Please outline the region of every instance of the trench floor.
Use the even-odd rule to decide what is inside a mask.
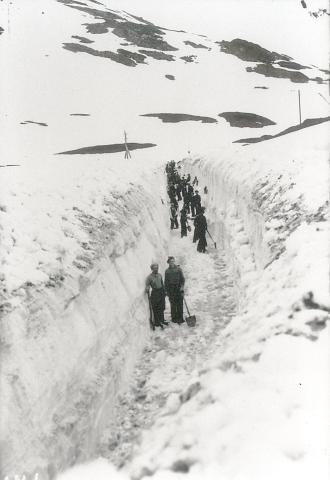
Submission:
[[[107,458],[117,466],[122,468],[134,455],[134,449],[139,445],[142,432],[149,429],[156,419],[161,415],[170,394],[181,394],[192,381],[196,381],[198,373],[215,353],[220,353],[222,346],[222,330],[236,312],[236,305],[233,293],[233,284],[220,248],[215,249],[212,241],[208,241],[208,252],[203,254],[196,251],[196,244],[192,244],[192,232],[187,238],[181,239],[179,230],[173,230],[169,254],[175,256],[176,262],[182,267],[186,280],[185,297],[191,314],[196,315],[197,323],[195,327],[189,327],[186,323],[179,325],[171,323],[163,330],[157,329],[153,332],[133,373],[130,390],[120,397],[115,414],[116,421],[106,429],[100,443],[99,454]],[[166,298],[165,319],[170,322],[170,305]]]

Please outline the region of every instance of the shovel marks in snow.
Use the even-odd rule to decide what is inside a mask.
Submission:
[[[171,414],[180,409],[182,405],[199,392],[200,384],[191,380],[199,369],[204,367],[207,360],[222,347],[221,331],[235,313],[235,304],[232,293],[232,284],[228,275],[224,259],[215,251],[208,255],[197,253],[190,238],[181,240],[178,236],[178,232],[174,232],[171,248],[183,269],[187,284],[187,301],[192,313],[197,315],[197,326],[190,329],[186,324],[178,325],[172,323],[162,331],[157,330],[153,333],[132,376],[131,389],[119,397],[114,416],[115,420],[111,424],[107,425],[99,444],[99,454],[109,459],[118,466],[122,467],[131,459],[134,448],[138,445],[142,431],[150,428],[156,419],[160,416]],[[169,304],[167,304],[166,318],[169,322]]]

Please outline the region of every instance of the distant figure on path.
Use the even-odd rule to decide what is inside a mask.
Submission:
[[[183,317],[183,300],[185,279],[182,271],[180,267],[175,264],[175,259],[173,256],[169,256],[167,262],[169,266],[165,272],[165,293],[169,298],[170,303],[171,307],[171,316],[172,322],[180,324],[184,322]]]
[[[197,251],[202,253],[206,253],[206,249],[207,243],[206,239],[207,225],[207,221],[205,215],[204,216],[205,209],[203,206],[201,209],[201,213],[194,219],[197,220],[196,225],[198,240]]]
[[[148,295],[150,294],[150,288],[152,289],[150,297],[149,296],[152,309],[154,316],[154,324],[159,327],[163,329],[163,324],[168,325],[168,322],[165,322],[164,318],[165,302],[165,289],[162,277],[160,273],[158,273],[159,265],[156,263],[152,263],[150,267],[152,271],[148,276],[146,280],[146,288],[145,290]]]
[[[204,188],[204,194],[208,194],[208,189],[206,185]]]
[[[185,236],[187,236],[187,223],[188,221],[187,216],[187,212],[185,208],[183,207],[180,212],[180,216],[181,234],[181,238]]]
[[[173,202],[171,205],[170,212],[170,214],[171,230],[179,228],[177,216],[177,208]]]
[[[196,175],[193,180],[192,185],[195,186],[195,185],[198,186],[198,180]]]

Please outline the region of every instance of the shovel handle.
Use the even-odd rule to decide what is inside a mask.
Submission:
[[[207,228],[207,232],[213,242],[214,242],[214,241],[211,235],[208,230]]]
[[[184,301],[188,314],[188,315],[190,318],[190,314],[187,303],[185,299],[185,297],[183,297]]]

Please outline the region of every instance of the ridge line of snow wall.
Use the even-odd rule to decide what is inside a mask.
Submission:
[[[238,154],[236,158],[232,150],[229,157],[227,152],[224,158],[196,156],[184,159],[181,164],[185,173],[190,173],[192,178],[196,175],[199,179],[199,188],[212,236],[224,250],[236,284],[237,301],[241,311],[246,303],[246,295],[253,282],[266,279],[268,270],[272,279],[281,271],[284,277],[281,282],[273,283],[274,290],[292,286],[286,284],[284,276],[294,277],[295,273],[301,274],[293,286],[291,298],[299,301],[303,295],[308,293],[308,286],[323,306],[329,302],[327,291],[329,286],[326,260],[320,268],[322,260],[330,259],[327,246],[328,232],[326,219],[328,215],[328,193],[329,177],[326,151],[314,154],[314,165],[310,162],[311,152],[307,151],[306,158],[292,168],[295,160],[289,158],[274,166],[264,161],[264,156]],[[306,258],[307,251],[312,252],[314,248],[319,250],[317,255]],[[313,194],[307,190],[317,185],[319,191]],[[292,269],[284,268],[289,260],[292,264]],[[208,237],[209,248],[213,248],[213,241]],[[204,185],[208,187],[208,194],[203,194]],[[318,268],[320,281],[316,281]],[[303,248],[307,238],[309,245]],[[319,262],[313,265],[315,258]]]
[[[199,372],[200,391],[170,413],[161,416],[145,434],[128,471],[129,478],[137,480],[151,476],[157,478],[168,473],[176,478],[177,465],[181,464],[186,478],[241,478],[265,479],[271,470],[273,478],[310,478],[317,471],[320,479],[328,479],[329,467],[327,454],[329,407],[327,400],[329,384],[329,301],[328,194],[329,177],[327,151],[320,148],[309,150],[302,144],[306,151],[284,156],[274,149],[275,158],[268,158],[262,150],[259,157],[251,155],[219,157],[199,157],[184,159],[181,163],[183,172],[199,179],[198,189],[202,195],[204,186],[208,186],[208,194],[202,196],[210,231],[219,248],[223,248],[234,276],[240,310],[222,332],[222,344],[218,352]],[[213,249],[212,241],[208,238],[209,250]],[[189,384],[187,392],[195,385]]]
[[[85,230],[90,232],[90,241],[84,244],[86,256],[79,259],[80,267],[88,266],[78,277],[64,270],[65,282],[48,288],[44,284],[25,286],[24,300],[3,317],[1,323],[2,366],[1,411],[1,477],[27,474],[28,479],[38,472],[40,480],[52,478],[60,471],[97,454],[97,444],[104,423],[109,424],[115,399],[128,385],[130,375],[150,334],[148,305],[144,290],[145,277],[149,272],[150,261],[165,257],[169,233],[164,208],[159,192],[164,179],[159,169],[150,180],[150,190],[145,189],[145,180],[139,185],[128,188],[117,201],[115,208],[111,207],[111,198],[108,207],[112,213],[110,225],[103,224],[104,232],[99,235],[98,252],[94,249],[97,218],[79,212]]]

